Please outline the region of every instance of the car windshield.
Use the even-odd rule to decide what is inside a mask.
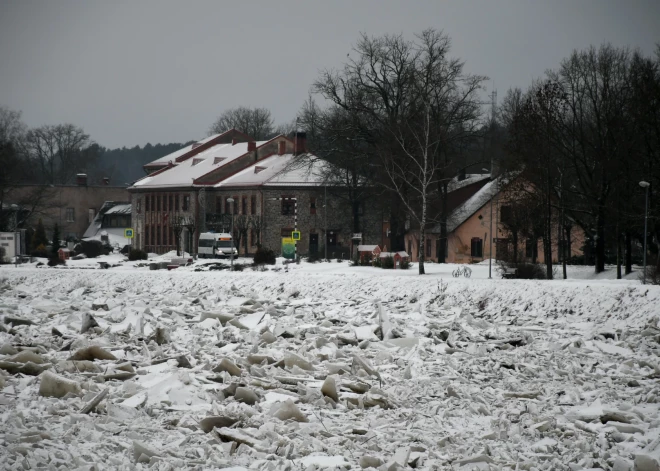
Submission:
[[[217,241],[216,246],[220,248],[231,248],[232,246],[232,241],[228,240],[229,241],[221,240],[219,241]]]

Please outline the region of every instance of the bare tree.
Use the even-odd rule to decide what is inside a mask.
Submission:
[[[397,195],[406,211],[420,228],[420,243],[418,247],[419,273],[424,274],[426,227],[437,218],[431,211],[446,194],[446,185],[443,193],[439,183],[450,180],[455,174],[455,160],[465,139],[476,131],[480,114],[480,104],[477,94],[485,77],[463,74],[463,62],[449,57],[450,39],[440,32],[431,29],[423,32],[413,41],[405,40],[401,35],[372,38],[363,35],[355,48],[357,59],[350,58],[342,72],[325,71],[312,89],[350,115],[351,133],[364,144],[362,153],[367,159],[375,157],[382,172],[378,183]]]
[[[209,135],[218,134],[225,132],[231,129],[236,129],[248,135],[257,140],[265,140],[273,137],[274,126],[270,110],[263,108],[250,108],[241,106],[224,111],[216,120],[212,125],[209,131]]]
[[[247,234],[250,227],[250,219],[248,215],[242,214],[237,214],[232,217],[234,218],[233,227],[234,234],[232,235],[236,243],[237,250],[241,251],[240,250],[241,241],[244,241],[245,247],[245,254],[247,254]]]
[[[86,172],[89,167],[94,167],[99,156],[98,148],[82,129],[71,124],[63,124],[61,125],[46,125],[28,131],[25,140],[25,150],[28,156],[35,164],[39,172],[41,183],[55,184],[70,183],[78,172]]]
[[[254,215],[250,217],[250,227],[255,233],[257,239],[255,245],[260,246],[261,244],[263,231],[265,230],[265,219],[260,216]]]

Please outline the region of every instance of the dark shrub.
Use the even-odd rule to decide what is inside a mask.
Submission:
[[[381,267],[384,269],[393,269],[394,267],[394,261],[393,257],[388,256],[388,257],[381,258]]]
[[[129,262],[130,261],[145,260],[149,259],[147,253],[139,249],[131,249],[128,255]]]
[[[243,271],[246,265],[237,263],[236,264],[235,263],[231,269],[233,271]]]
[[[254,265],[262,265],[266,264],[273,265],[276,263],[276,259],[274,251],[270,249],[262,247],[259,247],[256,252],[254,258]]]
[[[66,264],[64,260],[59,259],[59,257],[57,256],[52,256],[49,258],[48,265],[49,267],[60,265],[64,265]]]
[[[48,252],[46,246],[42,244],[38,245],[35,250],[33,250],[31,254],[33,257],[48,258]]]
[[[515,278],[520,279],[546,279],[546,269],[545,265],[525,262],[520,262],[516,264],[509,262],[499,261],[500,271],[502,272],[506,269],[517,269]]]
[[[411,265],[410,261],[406,260],[401,260],[400,265],[399,263],[399,268],[404,269],[408,269],[412,266]]]
[[[76,254],[83,253],[89,258],[95,258],[101,255],[106,255],[110,253],[111,249],[110,247],[104,245],[101,241],[95,240],[82,240],[75,248]]]

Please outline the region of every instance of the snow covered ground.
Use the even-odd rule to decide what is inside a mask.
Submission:
[[[321,468],[557,470],[654,468],[660,459],[659,369],[660,287],[642,286],[634,275],[628,280],[593,280],[589,268],[571,267],[571,281],[488,280],[488,265],[474,265],[471,279],[450,277],[453,266],[428,264],[429,276],[417,277],[416,270],[396,271],[348,266],[347,262],[277,266],[278,271],[205,271],[204,261],[168,272],[132,262],[101,271],[96,260],[69,261],[77,269],[0,267],[0,462],[5,469],[45,468],[50,469],[317,469]],[[108,256],[109,263],[118,265],[123,257]]]

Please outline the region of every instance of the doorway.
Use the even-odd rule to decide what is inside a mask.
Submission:
[[[310,254],[314,254],[318,253],[319,246],[318,241],[318,234],[310,234],[309,245],[309,250]]]

